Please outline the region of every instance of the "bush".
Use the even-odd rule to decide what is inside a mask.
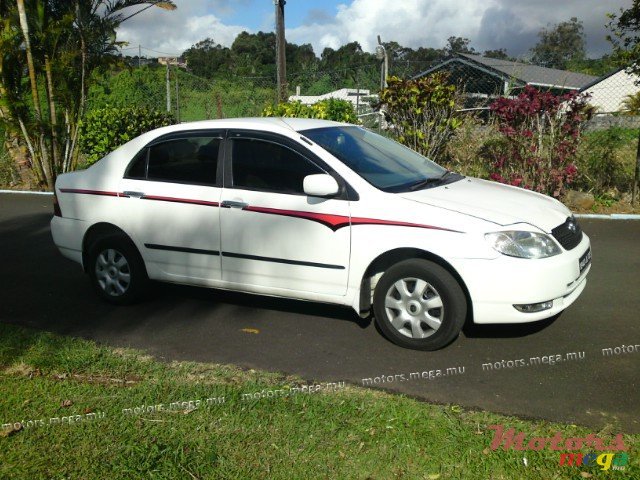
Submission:
[[[388,80],[388,87],[383,90],[380,95],[380,101],[383,105],[390,124],[390,129],[396,140],[414,150],[434,160],[438,160],[446,145],[462,122],[457,111],[456,91],[455,86],[447,84],[448,76],[444,73],[436,73],[422,78],[406,80],[391,76]]]
[[[579,153],[576,164],[578,168],[578,177],[575,185],[580,189],[591,192],[597,195],[605,195],[615,191],[630,192],[632,186],[638,135],[638,130],[618,127],[612,127],[608,129],[590,132],[584,135],[584,140],[579,149]]]
[[[305,105],[298,101],[278,103],[275,107],[271,106],[266,107],[262,112],[262,116],[269,117],[284,117],[313,118],[337,121],[356,124],[358,120],[352,103],[346,100],[336,99],[332,99],[320,100],[311,106]]]
[[[150,130],[175,123],[174,118],[170,113],[137,107],[118,108],[114,107],[107,107],[88,112],[81,123],[81,130],[79,140],[80,151],[85,157],[87,165],[91,165],[110,152],[132,139]]]
[[[442,158],[442,165],[453,171],[466,175],[481,178],[489,178],[489,165],[493,165],[493,159],[487,159],[487,150],[494,151],[495,142],[500,140],[500,135],[494,121],[484,124],[472,115],[466,115],[462,120],[461,126],[456,130],[454,135],[446,145]]]
[[[562,95],[555,95],[550,92],[541,92],[527,85],[524,91],[515,98],[500,98],[493,103],[490,108],[497,118],[499,130],[505,141],[499,143],[496,150],[488,152],[495,160],[492,167],[491,178],[496,181],[526,188],[557,197],[561,196],[566,185],[571,184],[578,172],[574,163],[580,138],[582,124],[589,118],[590,112],[586,96],[573,93]]]

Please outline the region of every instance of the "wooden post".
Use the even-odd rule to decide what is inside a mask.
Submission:
[[[640,129],[639,132],[638,143],[636,157],[636,162],[634,175],[634,179],[632,189],[632,205],[634,205],[638,199],[638,191],[640,188]]]
[[[288,97],[287,92],[286,67],[286,45],[284,19],[284,7],[286,3],[286,0],[274,0],[275,6],[276,28],[276,52],[277,74],[277,99],[282,102],[286,101]]]

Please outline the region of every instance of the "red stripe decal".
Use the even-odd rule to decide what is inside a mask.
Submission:
[[[245,211],[291,217],[305,219],[319,223],[335,231],[341,228],[351,225],[368,225],[391,226],[400,226],[418,228],[446,231],[457,233],[465,233],[460,231],[446,228],[422,224],[370,218],[354,217],[350,218],[347,216],[310,212],[291,210],[277,209],[253,206],[244,207]],[[221,206],[218,202],[214,202],[201,200],[159,196],[145,195],[141,199],[217,207]],[[122,193],[94,190],[72,189],[60,189],[61,192],[94,195],[128,197]]]
[[[439,230],[457,233],[463,233],[463,232],[446,228],[428,225],[377,219],[370,218],[352,217],[351,219],[347,216],[290,210],[273,209],[269,208],[249,206],[243,209],[246,211],[307,219],[322,224],[335,231],[343,227],[351,225],[376,225],[399,226]]]
[[[119,193],[115,192],[103,191],[95,190],[77,189],[73,189],[61,188],[60,191],[64,193],[68,193],[85,194],[90,195],[111,196],[115,196],[115,197],[119,196]]]
[[[145,195],[141,198],[145,200],[150,200],[170,202],[179,203],[192,204],[217,207],[219,206],[219,202],[214,202],[194,199],[190,199],[159,196]]]

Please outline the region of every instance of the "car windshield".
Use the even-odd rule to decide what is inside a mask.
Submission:
[[[306,130],[301,133],[322,147],[378,189],[389,192],[405,192],[442,184],[448,171],[420,154],[394,141],[359,127],[353,126],[340,126]]]

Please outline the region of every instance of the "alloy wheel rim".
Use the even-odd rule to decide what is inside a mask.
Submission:
[[[434,334],[441,326],[444,316],[444,307],[442,298],[435,288],[423,279],[409,277],[398,280],[390,286],[385,296],[385,310],[389,323],[401,334],[412,339],[424,339]]]

